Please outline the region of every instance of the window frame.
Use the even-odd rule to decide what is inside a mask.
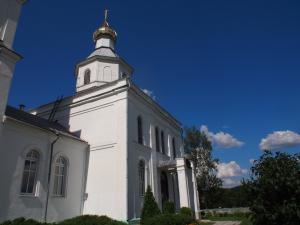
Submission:
[[[166,151],[165,146],[165,135],[163,130],[161,130],[161,136],[160,134],[161,138],[161,152],[162,154],[166,154],[166,153],[165,149]]]
[[[32,149],[28,151],[25,156],[23,170],[21,183],[20,194],[22,196],[30,196],[34,197],[37,196],[37,183],[38,179],[39,167],[41,157],[40,152],[34,149]],[[30,175],[34,172],[34,177],[32,187],[32,192],[28,192],[30,179]],[[27,177],[26,186],[26,190],[24,193],[23,189],[25,176],[26,173],[28,173]],[[35,162],[36,163],[34,171],[31,168],[33,162]],[[29,167],[27,170],[26,167],[27,161],[29,161]],[[34,153],[38,156],[34,158],[32,155]]]
[[[172,139],[172,154],[174,160],[177,156],[176,151],[176,141],[174,136]]]
[[[86,69],[84,72],[83,83],[85,85],[87,85],[91,83],[91,70],[90,69]]]
[[[57,197],[65,198],[67,194],[67,189],[68,171],[69,165],[68,160],[65,156],[61,155],[59,155],[56,159],[54,163],[53,174],[52,194],[52,196]],[[61,169],[63,168],[63,173],[61,173]],[[58,160],[61,160],[59,163]],[[58,173],[57,170],[57,166],[58,168]],[[57,181],[57,185],[56,187],[56,183]],[[61,191],[63,192],[58,192]],[[60,184],[59,182],[60,180]]]
[[[146,168],[145,161],[141,159],[140,161],[139,159],[138,168],[138,182],[139,180],[138,184],[139,186],[138,188],[139,192],[139,196],[142,197],[146,196],[145,195],[146,179]]]
[[[138,143],[142,145],[144,145],[144,141],[143,130],[143,121],[141,116],[138,116],[137,118],[137,122],[138,138]]]
[[[156,151],[159,152],[160,152],[160,139],[159,128],[157,127],[155,127],[155,137]]]

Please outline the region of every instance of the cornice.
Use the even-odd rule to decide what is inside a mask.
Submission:
[[[12,50],[7,47],[6,47],[2,41],[0,41],[0,55],[3,55],[7,57],[15,62],[16,62],[23,58],[21,55]]]
[[[75,70],[75,76],[79,75],[78,74],[78,71],[79,67],[83,66],[95,61],[100,61],[112,63],[118,63],[126,67],[130,72],[131,75],[134,71],[133,67],[132,67],[123,59],[119,57],[117,57],[101,56],[95,55],[80,62],[76,65]]]
[[[130,80],[127,81],[130,82],[130,90],[131,90],[137,95],[143,99],[153,108],[161,114],[166,118],[167,118],[170,123],[171,123],[179,129],[183,128],[182,127],[182,124],[165,109],[159,104],[146,94],[136,85]]]
[[[16,0],[17,2],[23,5],[24,4],[28,2],[27,0]]]

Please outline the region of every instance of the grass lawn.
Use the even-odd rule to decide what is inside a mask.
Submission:
[[[227,216],[221,217],[217,216],[217,217],[212,216],[210,217],[204,218],[212,221],[241,221],[241,224],[239,225],[252,225],[252,222],[247,218],[243,217]]]

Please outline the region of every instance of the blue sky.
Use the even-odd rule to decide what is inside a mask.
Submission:
[[[94,48],[92,37],[93,32],[102,22],[104,8],[110,9],[109,22],[118,32],[117,52],[135,68],[133,79],[141,88],[152,91],[157,101],[167,109],[186,126],[195,125],[199,127],[205,125],[212,138],[216,140],[214,154],[231,170],[229,162],[233,160],[240,169],[235,175],[245,175],[245,169],[250,169],[250,159],[258,158],[261,153],[259,146],[261,139],[274,132],[289,130],[293,132],[276,133],[266,141],[271,141],[278,136],[281,142],[276,144],[291,153],[299,152],[300,136],[300,93],[299,89],[300,79],[300,0],[242,0],[164,1],[153,0],[149,1],[102,1],[94,0],[84,1],[49,0],[37,1],[31,0],[24,6],[20,23],[18,29],[14,49],[24,56],[24,60],[18,63],[15,73],[10,96],[9,103],[16,106],[22,102],[29,108],[54,100],[59,95],[72,95],[75,89],[74,68],[76,63],[88,56]],[[217,147],[217,140],[223,137],[231,138],[244,143],[239,145],[233,145],[229,148]],[[228,175],[228,179],[239,179]]]

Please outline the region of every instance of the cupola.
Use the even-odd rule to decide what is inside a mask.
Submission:
[[[108,10],[105,10],[104,21],[100,27],[93,33],[93,38],[96,43],[94,51],[84,60],[78,63],[76,67],[76,76],[77,80],[76,85],[76,91],[78,92],[93,88],[102,86],[126,77],[130,77],[133,72],[133,68],[123,59],[116,53],[115,48],[115,44],[117,36],[116,31],[109,25],[108,21]]]
[[[108,47],[114,49],[114,45],[116,41],[117,35],[116,31],[111,27],[110,26],[107,20],[108,20],[108,10],[105,10],[104,19],[104,21],[100,27],[94,32],[93,37],[94,41],[96,44],[96,48],[104,47]]]

